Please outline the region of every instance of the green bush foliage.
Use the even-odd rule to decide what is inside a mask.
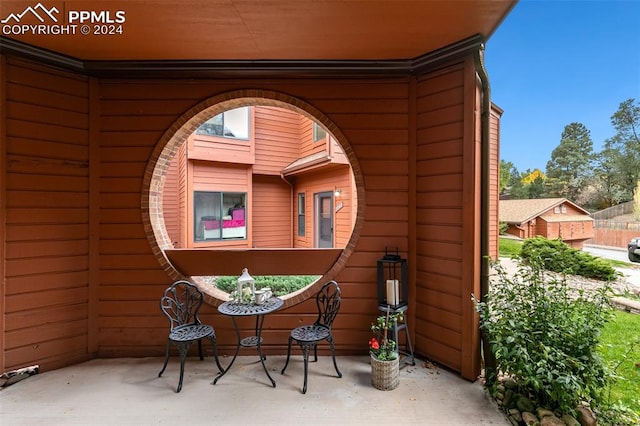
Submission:
[[[277,296],[285,295],[294,292],[307,286],[317,280],[319,276],[306,276],[254,276],[255,284],[255,288],[258,289],[265,287],[270,287],[272,292]],[[234,276],[220,276],[215,278],[215,284],[217,288],[228,293],[236,290],[238,277]]]
[[[507,233],[508,227],[509,225],[505,222],[499,222],[499,235],[504,235]]]
[[[508,275],[502,267],[495,265],[496,275],[492,276],[491,289],[484,301],[475,303],[480,316],[481,329],[488,336],[496,362],[497,371],[512,377],[518,385],[520,393],[529,395],[541,405],[563,413],[572,413],[579,402],[586,401],[597,405],[603,398],[610,373],[597,351],[601,329],[611,317],[612,309],[609,303],[611,288],[606,282],[598,292],[587,294],[583,292],[570,293],[563,275],[558,278],[545,276],[540,258],[530,257],[527,265],[520,267],[517,273]]]
[[[573,248],[560,240],[551,240],[541,237],[534,237],[524,241],[521,250],[521,256],[524,260],[529,261],[533,259],[537,259],[542,262],[542,268],[552,271],[564,273],[572,275],[578,275],[605,281],[614,281],[620,274],[608,263],[604,260]]]

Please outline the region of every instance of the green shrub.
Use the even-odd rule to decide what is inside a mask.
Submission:
[[[604,260],[573,248],[558,239],[552,240],[541,237],[534,237],[524,241],[521,251],[521,256],[524,260],[528,261],[534,258],[539,259],[542,263],[543,268],[551,271],[564,273],[572,275],[580,275],[588,278],[592,278],[605,281],[611,281],[616,279],[620,274],[608,263]]]
[[[275,296],[280,296],[294,292],[307,286],[317,280],[320,276],[308,276],[255,276],[255,288],[258,289],[265,287],[270,287]],[[238,277],[234,276],[220,276],[215,278],[215,284],[217,288],[228,293],[236,290]]]
[[[505,222],[499,222],[499,235],[505,235],[507,232],[509,225]]]
[[[582,291],[571,297],[565,278],[546,277],[539,258],[531,257],[527,265],[520,267],[517,273],[508,275],[502,267],[496,264],[490,291],[485,300],[476,304],[480,317],[481,330],[488,336],[495,359],[497,370],[513,378],[522,394],[529,395],[541,405],[565,413],[572,412],[580,401],[592,402],[597,405],[602,399],[610,373],[596,350],[601,330],[611,316],[612,309],[609,304],[610,287],[606,282],[598,292],[587,294]]]

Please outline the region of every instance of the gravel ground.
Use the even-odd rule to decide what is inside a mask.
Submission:
[[[626,268],[617,268],[623,275],[613,282],[611,284],[613,290],[616,295],[635,294],[640,294],[640,288],[632,281],[631,281],[626,273]],[[584,277],[572,275],[567,275],[566,279],[569,286],[576,288],[581,288],[587,291],[602,288],[603,282],[599,280],[589,279]],[[498,261],[508,274],[515,274],[518,270],[519,264],[516,260],[506,257],[501,257]],[[492,283],[495,282],[495,275],[492,275],[491,279]],[[555,274],[552,272],[547,272],[549,274]]]

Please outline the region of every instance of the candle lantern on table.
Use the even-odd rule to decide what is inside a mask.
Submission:
[[[402,313],[403,319],[395,322],[391,332],[393,332],[393,338],[400,346],[398,332],[404,329],[406,337],[406,346],[407,350],[398,350],[401,354],[405,355],[401,361],[401,365],[408,364],[415,365],[412,345],[407,324],[406,312],[408,307],[408,273],[407,260],[402,258],[399,254],[397,249],[393,250],[385,249],[385,253],[383,257],[377,261],[377,284],[378,306],[379,310],[383,312],[396,313]]]
[[[255,282],[254,278],[250,275],[247,268],[244,268],[241,275],[237,281],[236,302],[241,303],[252,303],[255,299]]]

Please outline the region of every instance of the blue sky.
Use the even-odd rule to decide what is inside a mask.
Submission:
[[[595,0],[589,1],[567,0],[521,0],[487,42],[485,60],[490,80],[492,101],[504,110],[501,122],[501,159],[512,162],[519,171],[538,168],[544,171],[552,151],[559,143],[564,126],[573,122],[583,123],[590,131],[596,153],[600,151],[605,140],[616,134],[609,119],[617,110],[620,103],[630,98],[640,101],[640,0]]]

